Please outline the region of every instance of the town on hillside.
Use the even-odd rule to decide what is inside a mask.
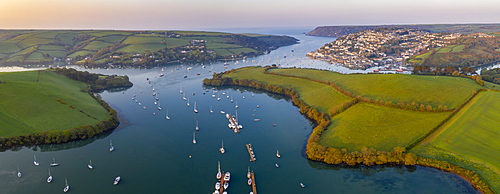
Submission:
[[[456,39],[462,35],[458,33],[432,33],[426,30],[403,28],[390,28],[385,27],[381,28],[366,30],[339,37],[338,39],[333,42],[327,44],[315,51],[307,53],[307,56],[314,59],[324,60],[333,64],[338,64],[353,69],[366,69],[372,67],[383,67],[384,70],[392,70],[401,71],[408,70],[405,66],[405,60],[414,55],[421,53],[422,51],[445,46],[449,44],[451,40]]]

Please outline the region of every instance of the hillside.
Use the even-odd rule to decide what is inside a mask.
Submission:
[[[427,30],[434,33],[446,32],[447,33],[459,33],[463,34],[482,33],[491,33],[500,32],[500,24],[422,24],[418,25],[385,25],[363,26],[321,26],[317,27],[306,35],[315,36],[321,36],[338,37],[361,31],[383,27],[387,27],[406,28],[412,29]]]
[[[208,61],[238,58],[263,54],[279,47],[297,43],[297,39],[286,36],[277,36],[253,34],[235,34],[214,32],[192,31],[123,31],[101,30],[0,30],[0,65],[27,65],[72,64],[117,66],[118,65],[149,65],[165,63],[176,61]]]

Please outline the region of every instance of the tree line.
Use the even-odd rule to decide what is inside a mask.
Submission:
[[[91,90],[95,92],[97,91],[101,91],[106,89],[124,87],[130,87],[134,85],[129,81],[129,77],[127,75],[123,76],[113,75],[107,75],[90,73],[86,71],[78,71],[74,69],[70,68],[56,68],[54,72],[60,75],[62,75],[74,80],[79,81],[86,83],[90,86]]]

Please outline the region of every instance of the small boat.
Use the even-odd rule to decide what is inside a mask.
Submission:
[[[198,131],[199,130],[198,121],[197,119],[196,121],[196,125],[195,130]]]
[[[183,93],[182,86],[180,86],[180,88],[179,92],[182,94]]]
[[[190,107],[189,98],[188,96],[187,100],[187,104],[185,104],[189,107]]]
[[[282,156],[279,154],[279,150],[277,150],[276,155],[277,158],[280,158]]]
[[[257,105],[255,106],[258,108],[261,106]]]
[[[50,172],[50,168],[48,169],[49,175],[48,179],[47,177],[47,182],[50,183],[51,183],[53,178]]]
[[[223,186],[225,190],[229,187],[229,182],[228,181],[224,182],[224,185]]]
[[[251,178],[251,173],[250,172],[249,165],[248,167],[247,178]]]
[[[92,162],[93,161],[89,160],[88,168],[90,169],[94,169],[93,165],[92,167]]]
[[[238,107],[237,100],[236,102],[235,109],[239,108]]]
[[[217,182],[215,185],[215,189],[218,190],[219,190],[221,185],[220,186],[220,182]]]
[[[53,162],[51,163],[50,164],[51,167],[60,166],[58,165],[60,164],[55,162],[55,158],[53,158]]]
[[[261,120],[257,118],[255,119],[253,120],[255,121],[259,121]]]
[[[230,172],[226,172],[224,176],[224,181],[230,181]]]
[[[225,113],[222,109],[220,112],[221,114],[225,114]]]
[[[279,168],[278,167],[280,166],[276,163],[275,162],[275,167]]]
[[[68,192],[70,187],[69,186],[67,182],[67,180],[65,177],[65,182],[66,186],[64,187],[63,192]]]
[[[192,139],[193,144],[196,144],[195,133],[194,131],[193,134],[193,141]]]
[[[34,154],[34,161],[33,162],[35,166],[38,166],[39,164],[40,163],[36,161],[36,156]]]
[[[109,152],[112,152],[114,150],[114,146],[112,144],[112,140],[110,140],[110,145]]]
[[[198,110],[196,108],[196,102],[195,100],[194,107],[194,112],[197,113],[198,113]]]
[[[117,176],[114,181],[113,184],[114,185],[116,185],[120,182],[121,178],[120,176]]]
[[[220,168],[220,161],[218,161],[218,172],[216,176],[216,177],[219,181],[222,177],[222,174]]]
[[[183,98],[181,98],[185,101],[188,99],[186,98],[184,92],[183,94]]]
[[[19,166],[17,166],[18,172],[17,171],[17,175],[20,179],[22,176],[22,175],[19,169]]]
[[[300,186],[303,188],[307,187],[306,186],[305,184],[301,183],[300,182]]]
[[[223,155],[225,152],[223,141],[222,139],[222,145],[220,149],[219,150]]]
[[[165,118],[168,120],[170,120],[170,118],[168,114],[168,110],[167,108],[167,113]]]
[[[251,185],[252,183],[252,179],[250,177],[247,182],[248,185]]]
[[[212,106],[210,106],[210,113],[213,113]]]

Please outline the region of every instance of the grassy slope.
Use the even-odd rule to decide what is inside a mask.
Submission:
[[[23,135],[41,131],[64,130],[84,125],[94,124],[102,120],[106,120],[109,116],[104,108],[85,92],[79,90],[87,86],[83,83],[74,81],[51,72],[47,71],[40,74],[40,81],[36,82],[38,76],[38,72],[26,72],[0,73],[0,79],[6,83],[0,83],[0,113],[1,117],[0,122],[0,137],[6,137],[18,135]],[[91,118],[78,110],[80,110],[96,118]],[[66,105],[55,100],[60,99],[66,102]],[[75,109],[70,108],[69,105],[75,106]]]
[[[246,68],[234,71],[230,74],[225,76],[233,78],[253,80],[257,80],[263,83],[274,85],[279,85],[285,87],[289,87],[295,90],[299,93],[300,98],[304,101],[309,105],[318,108],[319,112],[327,113],[330,108],[337,105],[349,100],[349,98],[328,85],[323,84],[299,78],[293,78],[274,75],[267,74],[263,74],[264,68],[258,67],[253,67],[249,68]]]
[[[335,83],[339,86],[355,95],[364,97],[368,97],[373,100],[393,101],[393,103],[402,102],[408,103],[415,102],[419,104],[431,105],[436,108],[439,105],[446,105],[449,109],[456,108],[466,100],[472,93],[472,91],[476,91],[481,88],[477,83],[470,79],[455,77],[406,75],[400,74],[353,74],[345,75],[333,72],[317,70],[301,69],[272,69],[270,72],[306,77],[331,81]]]
[[[332,122],[328,128],[322,134],[319,143],[324,146],[340,148],[345,148],[350,151],[359,151],[363,147],[367,147],[385,151],[392,151],[395,146],[404,147],[428,132],[440,122],[452,113],[446,112],[436,113],[420,112],[391,108],[365,103],[358,103],[340,114],[332,118]]]
[[[500,129],[500,119],[500,111],[500,92],[482,92],[468,104],[454,117],[434,134],[420,145],[414,148],[410,151],[422,156],[444,160],[471,169],[478,173],[492,186],[493,190],[500,191]]]

